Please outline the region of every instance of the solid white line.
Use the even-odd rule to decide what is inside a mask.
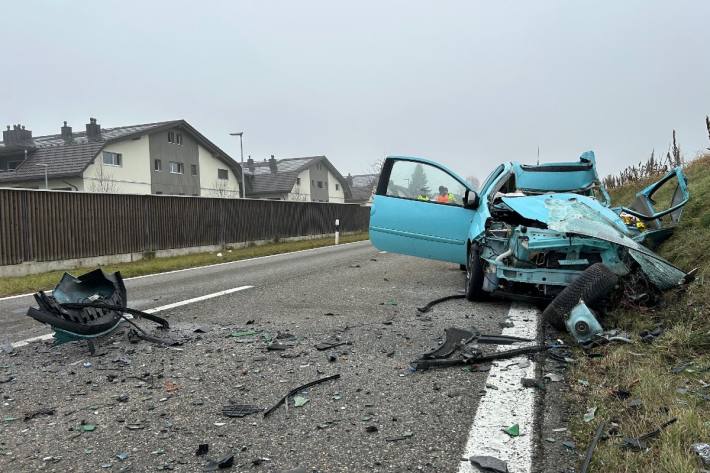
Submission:
[[[527,367],[519,367],[518,362],[527,363],[525,355],[511,359],[493,362],[486,384],[493,385],[499,389],[488,389],[479,403],[462,458],[468,459],[460,463],[458,473],[477,473],[481,471],[467,460],[472,456],[492,456],[506,462],[510,473],[530,473],[532,467],[534,408],[535,395],[534,389],[521,387],[521,378],[535,378],[535,364],[531,361]],[[502,334],[533,339],[537,339],[537,322],[539,313],[536,309],[521,305],[512,304],[508,316],[514,325],[503,330]],[[520,437],[510,437],[501,430],[517,423],[520,427]],[[508,350],[511,346],[499,346],[497,351]],[[522,347],[528,344],[515,344]]]
[[[234,288],[209,294],[153,308],[145,310],[144,312],[151,314],[198,302],[249,289],[255,287],[248,285]],[[34,342],[53,339],[53,333],[43,335],[30,338],[21,341],[15,342],[11,344],[13,348],[17,348],[28,345]],[[132,318],[129,314],[126,318]]]
[[[300,253],[317,251],[335,247],[335,244],[326,246],[276,254],[237,260],[226,262],[180,269],[132,277],[123,279],[126,281],[145,278],[165,275],[188,271],[214,267],[263,259]],[[25,294],[14,295],[0,298],[0,302],[17,298],[31,296],[35,293],[27,293]],[[361,243],[370,240],[361,240],[356,242],[344,243],[337,245],[339,247]],[[45,291],[46,293],[51,294],[51,291]]]

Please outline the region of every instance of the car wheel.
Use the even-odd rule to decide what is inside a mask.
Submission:
[[[543,313],[543,319],[558,330],[565,330],[565,320],[570,311],[582,300],[590,306],[603,299],[616,285],[618,281],[618,276],[602,263],[595,263],[589,267],[575,280],[561,291],[557,296],[545,309]]]
[[[484,270],[482,262],[481,263],[480,253],[477,245],[473,244],[470,247],[468,257],[468,263],[466,267],[466,274],[465,293],[467,300],[472,301],[483,300],[487,294],[482,289],[484,274]]]

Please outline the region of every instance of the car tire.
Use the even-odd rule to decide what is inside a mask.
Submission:
[[[565,319],[570,312],[582,299],[589,307],[605,298],[616,285],[618,281],[618,276],[602,263],[595,263],[589,267],[575,280],[561,291],[543,311],[543,319],[557,329],[561,331],[565,330]]]
[[[466,271],[467,269],[467,265],[463,264],[461,264],[460,263],[459,268],[462,271]]]
[[[481,260],[478,245],[472,244],[470,247],[468,257],[468,263],[466,267],[465,294],[468,301],[477,301],[484,300],[487,295],[482,289],[484,274],[483,264]]]

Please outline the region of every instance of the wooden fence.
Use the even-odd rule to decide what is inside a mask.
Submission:
[[[87,193],[0,189],[0,266],[17,264],[30,261],[50,261],[181,248],[217,245],[332,233],[336,219],[340,219],[340,232],[366,231],[369,223],[369,208],[353,204],[345,204],[166,196]]]

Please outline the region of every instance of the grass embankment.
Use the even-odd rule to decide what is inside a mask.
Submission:
[[[120,271],[124,278],[208,265],[213,264],[315,248],[334,245],[334,237],[327,238],[273,243],[221,251],[222,256],[216,256],[218,252],[202,253],[181,256],[147,259],[127,263],[123,263],[101,266],[106,272]],[[54,287],[66,270],[77,275],[96,268],[81,267],[19,277],[8,277],[0,279],[0,297],[50,289]],[[340,243],[347,243],[369,239],[368,232],[354,234],[340,236]]]
[[[600,358],[587,358],[578,353],[578,362],[570,372],[571,399],[579,408],[579,412],[570,423],[579,449],[587,447],[599,423],[604,421],[617,423],[620,434],[600,443],[595,451],[591,472],[643,472],[694,473],[698,471],[697,456],[689,450],[692,443],[710,441],[710,293],[710,156],[693,162],[686,169],[691,197],[679,226],[672,237],[662,245],[657,252],[685,271],[699,267],[696,281],[683,292],[668,292],[663,306],[645,310],[618,309],[601,321],[607,329],[616,328],[629,331],[634,344],[613,344],[597,350],[605,355]],[[640,452],[621,449],[624,437],[637,437],[655,429],[661,424],[674,417],[679,420],[662,432],[658,438],[648,441],[649,450]],[[635,193],[648,182],[615,190],[612,196],[615,205],[631,202]],[[641,330],[653,328],[661,323],[665,332],[651,344],[641,342],[638,335]],[[590,407],[597,407],[595,420],[586,424],[582,420],[583,413]],[[620,389],[630,391],[630,397],[624,401],[613,394]],[[631,400],[641,400],[641,408],[630,407]]]

